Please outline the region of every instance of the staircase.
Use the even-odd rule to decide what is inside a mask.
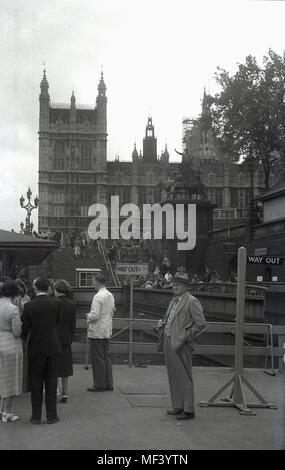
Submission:
[[[96,268],[101,270],[105,277],[108,286],[112,286],[116,285],[109,265],[106,265],[105,255],[99,251],[98,247],[93,247],[86,250],[85,257],[78,258],[74,258],[72,248],[63,248],[54,252],[51,256],[49,262],[52,267],[53,279],[64,279],[69,282],[72,287],[76,287],[76,268]]]
[[[53,279],[64,279],[69,282],[72,287],[76,287],[76,268],[88,269],[89,268],[96,268],[101,270],[105,277],[107,285],[110,286],[120,287],[121,283],[119,278],[109,259],[104,245],[100,239],[94,246],[87,248],[84,257],[74,258],[74,253],[71,247],[60,248],[55,251],[45,260],[38,266],[30,266],[30,278],[33,279],[39,276],[41,276]],[[156,257],[152,248],[148,243],[144,250],[139,251],[139,262],[148,263],[151,257],[155,259]]]
[[[118,275],[116,269],[113,269],[113,267],[112,263],[111,263],[105,247],[101,240],[99,238],[98,242],[98,246],[97,244],[100,253],[103,257],[104,262],[107,269],[107,271],[109,271],[112,277],[115,287],[121,287],[121,283]]]

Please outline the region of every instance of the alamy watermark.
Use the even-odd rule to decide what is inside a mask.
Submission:
[[[140,239],[142,234],[143,239],[154,239],[158,240],[164,238],[171,240],[178,239],[177,246],[178,250],[191,250],[195,248],[196,244],[196,204],[175,204],[165,203],[162,205],[158,203],[152,204],[143,204],[142,213],[138,205],[131,203],[125,204],[120,207],[119,200],[119,196],[111,196],[110,213],[108,208],[105,204],[97,203],[90,206],[88,212],[88,217],[95,217],[90,223],[88,229],[88,233],[91,239],[117,239],[121,238],[125,240],[136,239]]]

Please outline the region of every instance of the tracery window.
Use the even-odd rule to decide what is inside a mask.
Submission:
[[[65,151],[65,147],[63,142],[59,141],[56,141],[54,147],[54,169],[57,170],[64,170],[65,168],[65,154],[64,156]]]
[[[81,151],[80,168],[81,170],[86,171],[91,170],[91,145],[88,143],[82,143],[81,146]]]

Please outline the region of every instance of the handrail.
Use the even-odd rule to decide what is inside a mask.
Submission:
[[[192,282],[194,283],[189,283],[189,291],[192,292],[202,294],[211,294],[232,295],[236,295],[236,283],[226,282],[209,282],[211,283],[204,282],[196,283]],[[261,286],[257,286],[249,284],[246,284],[246,296],[260,297],[264,298],[264,293],[268,291],[268,288]],[[154,291],[158,291],[162,293],[166,292],[167,293],[172,292],[171,288],[164,289],[164,288],[157,289],[152,287],[151,289],[147,289],[148,292]],[[136,289],[146,290],[141,286],[136,286]],[[154,276],[148,276],[148,279],[154,279]]]
[[[265,358],[264,372],[271,375],[275,375],[274,366],[274,357],[278,358],[279,362],[279,370],[282,372],[284,368],[283,361],[285,338],[285,325],[274,325],[267,323],[254,323],[246,322],[244,325],[244,332],[250,334],[265,335],[265,346],[259,346],[251,345],[244,339],[244,352],[245,356],[257,356]],[[127,317],[117,317],[113,320],[128,322],[129,323],[111,336],[111,344],[116,345],[123,345],[128,346],[129,351],[133,351],[134,346],[147,346],[155,347],[156,342],[144,341],[112,341],[122,333],[127,331],[136,324],[144,323],[148,323],[153,325],[157,325],[157,319],[139,318],[131,319]],[[221,345],[197,344],[194,351],[194,355],[234,355],[235,345]],[[204,329],[200,332],[198,336],[203,334],[212,333],[229,333],[235,335],[235,322],[211,322],[207,321]],[[81,346],[85,348],[86,358],[85,368],[88,367],[88,342]],[[278,335],[278,346],[274,346],[273,341],[273,335]],[[79,342],[72,345],[75,351],[80,346]],[[267,368],[268,360],[270,358],[270,368]],[[85,325],[86,320],[78,320]],[[132,354],[129,354],[129,358],[132,358]],[[132,360],[129,364],[132,365]]]
[[[112,276],[115,287],[121,287],[121,285],[117,272],[114,270],[109,258],[109,257],[103,244],[100,238],[98,240],[98,244],[100,248],[101,253],[102,253],[105,264],[106,267],[108,271],[110,271]]]
[[[153,253],[152,247],[151,247],[149,239],[147,239],[145,240],[148,253],[150,257],[151,258],[157,260],[158,258],[158,256],[157,255]]]
[[[218,293],[225,294],[230,293],[228,294],[235,293],[237,284],[232,282],[202,282],[200,283],[191,283],[189,286],[189,290],[200,292]],[[256,285],[246,283],[246,295],[264,295],[265,292],[268,291],[268,287]]]
[[[273,331],[272,324],[266,323],[253,323],[245,322],[244,325],[245,333],[247,329],[254,330],[259,327],[266,328],[266,332],[252,331],[253,334],[266,334],[266,342],[265,351],[266,349],[264,372],[270,375],[275,376],[274,367],[274,359],[273,336]],[[209,331],[208,330],[216,327],[224,329],[224,333],[229,333],[235,335],[235,322],[215,322],[207,321],[204,328],[197,335],[197,337]],[[151,319],[139,318],[133,319],[122,317],[124,318],[116,318],[116,320],[125,321],[131,322],[127,326],[121,329],[111,336],[111,341],[122,333],[128,330],[136,324],[142,322],[146,322],[150,323],[157,324],[157,320]],[[120,341],[117,343],[124,344],[128,344],[130,349],[132,349],[132,344],[136,342],[124,341]],[[268,357],[269,355],[271,364],[270,370],[267,369]],[[244,339],[244,345],[251,349],[250,343]],[[144,344],[148,345],[154,343],[150,343],[142,341],[140,344]]]

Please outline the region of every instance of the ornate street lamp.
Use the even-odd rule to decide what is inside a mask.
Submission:
[[[25,199],[22,194],[20,201],[20,207],[25,209],[27,211],[27,215],[25,219],[25,225],[22,221],[20,225],[21,231],[21,232],[27,235],[31,235],[33,231],[34,225],[32,221],[31,223],[31,216],[32,210],[38,208],[39,202],[39,198],[36,196],[34,200],[34,204],[31,203],[32,196],[32,192],[29,186],[27,193],[26,192],[28,201],[25,205]]]

